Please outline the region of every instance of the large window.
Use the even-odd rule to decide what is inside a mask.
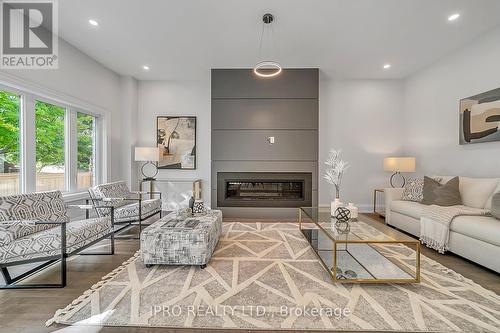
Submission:
[[[65,176],[65,108],[39,101],[36,101],[35,105],[36,143],[36,191],[42,191],[55,190],[66,191]]]
[[[20,148],[19,144],[20,132],[20,97],[16,94],[0,90],[0,195],[6,195],[20,193]]]
[[[77,167],[78,172],[77,177],[77,189],[86,189],[95,184],[95,166],[96,144],[96,133],[95,129],[96,119],[94,116],[88,114],[77,112],[77,155],[78,153],[77,162],[78,166]]]
[[[99,167],[104,164],[99,160],[103,145],[99,140],[105,137],[97,130],[105,128],[101,123],[101,117],[89,110],[39,95],[0,85],[0,196],[27,192],[59,190],[65,193],[71,193],[82,192],[89,187],[95,185],[100,176]]]

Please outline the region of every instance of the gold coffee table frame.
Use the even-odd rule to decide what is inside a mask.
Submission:
[[[421,254],[420,242],[417,240],[394,240],[346,239],[335,239],[329,232],[324,229],[322,225],[306,212],[305,209],[318,209],[318,219],[319,221],[319,210],[323,207],[302,207],[298,209],[298,217],[299,229],[303,235],[307,237],[302,230],[312,230],[310,229],[302,228],[302,214],[305,214],[312,223],[314,223],[318,230],[330,239],[333,245],[332,250],[333,255],[332,266],[330,270],[318,252],[321,251],[330,251],[330,249],[320,249],[318,244],[318,249],[316,249],[310,244],[311,247],[323,266],[329,274],[335,283],[393,283],[397,284],[416,283],[420,283],[421,276],[420,272],[421,260],[420,254]],[[382,256],[413,278],[356,278],[352,279],[342,278],[337,278],[337,252],[342,251],[347,251],[347,244],[375,244],[398,244],[409,245],[410,249],[412,244],[416,253],[415,267],[415,271],[411,271],[407,268],[403,266],[394,264],[394,263],[372,246],[371,247]],[[369,274],[373,276],[367,268],[358,261],[355,257],[350,254],[353,259],[366,270]],[[346,244],[346,250],[338,250],[336,246],[340,244]]]

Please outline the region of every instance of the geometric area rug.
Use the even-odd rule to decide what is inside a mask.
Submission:
[[[138,326],[142,327],[283,330],[378,331],[447,332],[500,332],[500,297],[425,256],[421,256],[421,284],[334,284],[294,223],[250,223],[232,222],[224,223],[222,235],[209,265],[204,269],[194,266],[154,266],[146,269],[137,253],[65,308],[57,311],[47,325],[54,323],[73,325],[112,326]],[[415,257],[415,252],[402,245],[392,243],[390,250],[395,258],[408,260]],[[374,238],[388,238],[374,228],[370,228]]]

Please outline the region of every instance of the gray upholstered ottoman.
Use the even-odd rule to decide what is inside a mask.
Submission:
[[[181,212],[173,212],[147,227],[141,234],[140,238],[141,256],[143,263],[147,266],[159,264],[174,265],[200,265],[203,269],[209,261],[222,232],[222,212],[218,210],[209,210],[206,215],[199,217],[194,217],[188,216]]]

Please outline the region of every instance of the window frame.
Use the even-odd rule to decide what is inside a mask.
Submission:
[[[86,193],[86,189],[78,189],[77,178],[77,158],[78,154],[77,147],[77,113],[83,113],[95,117],[95,171],[94,180],[96,184],[100,183],[106,179],[105,167],[108,163],[105,159],[105,148],[106,143],[104,132],[107,127],[105,123],[107,118],[105,112],[64,101],[64,98],[51,98],[48,94],[40,93],[34,93],[27,89],[17,88],[8,84],[0,82],[0,89],[20,96],[20,101],[19,105],[20,129],[19,145],[20,151],[20,193],[28,193],[36,191],[36,140],[35,107],[36,101],[52,104],[61,107],[65,109],[65,190],[62,195],[68,198],[79,197]]]
[[[75,158],[72,160],[74,173],[73,178],[75,182],[74,187],[76,193],[88,190],[87,188],[79,189],[78,184],[78,161],[77,163],[78,155],[78,113],[88,115],[94,117],[94,142],[93,146],[94,170],[93,176],[94,184],[95,185],[99,184],[100,168],[99,159],[100,153],[100,142],[102,142],[102,137],[100,140],[100,117],[88,112],[73,108],[74,112],[74,120],[73,124],[74,128],[74,134],[73,138]]]

